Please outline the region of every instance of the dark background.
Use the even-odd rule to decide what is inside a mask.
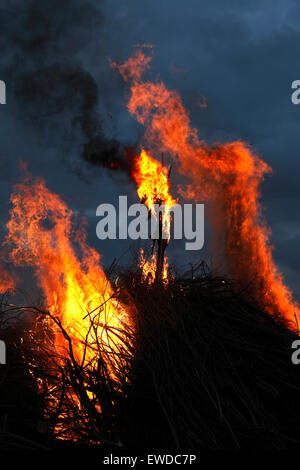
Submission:
[[[87,217],[90,242],[103,254],[103,265],[108,266],[115,257],[122,257],[120,263],[130,260],[129,246],[136,247],[132,241],[101,241],[96,238],[96,207],[103,202],[116,203],[118,195],[127,194],[133,202],[137,202],[135,188],[126,174],[110,172],[99,165],[93,167],[84,158],[84,145],[96,137],[110,153],[115,147],[112,138],[121,145],[138,144],[144,132],[126,110],[126,89],[120,77],[110,69],[108,57],[121,63],[131,55],[135,44],[144,43],[154,44],[154,59],[152,65],[152,77],[160,76],[168,88],[178,90],[186,107],[190,110],[193,126],[198,128],[200,138],[210,142],[227,142],[236,139],[246,140],[275,171],[264,183],[262,197],[264,212],[273,232],[274,256],[296,298],[300,301],[300,217],[298,208],[300,199],[299,176],[300,172],[299,141],[300,106],[293,105],[290,98],[292,81],[300,78],[300,4],[297,0],[231,1],[133,0],[126,1],[54,0],[48,2],[34,1],[2,0],[0,10],[1,25],[0,34],[0,78],[7,84],[7,104],[0,107],[1,144],[0,149],[0,190],[2,233],[4,237],[12,186],[22,175],[17,162],[23,158],[34,176],[43,176],[51,190],[61,194],[71,209]],[[182,268],[197,257],[211,257],[208,239],[204,250],[197,254],[185,252],[178,241],[169,250],[170,259]],[[207,107],[200,106],[205,97]]]

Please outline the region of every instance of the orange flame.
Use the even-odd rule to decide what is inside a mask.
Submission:
[[[162,214],[162,226],[169,239],[170,233],[170,218],[169,211],[172,206],[176,204],[176,200],[170,195],[169,188],[169,184],[168,169],[155,159],[143,149],[142,150],[139,156],[135,161],[132,175],[138,187],[137,191],[140,199],[153,213],[155,217],[154,204],[160,205],[164,203],[165,210]],[[145,258],[143,250],[141,248],[140,259],[140,265],[142,268],[144,278],[149,282],[155,280],[156,258],[154,254],[152,254],[150,261]],[[165,257],[164,270],[162,277],[163,279],[167,279],[167,260]]]
[[[110,60],[109,61],[112,68],[116,69],[120,72],[123,77],[125,81],[132,78],[140,78],[145,71],[150,68],[150,63],[152,59],[151,57],[146,57],[140,49],[135,51],[132,57],[130,57],[126,63],[122,65],[118,65],[117,63]]]
[[[4,268],[0,266],[0,292],[3,293],[4,293],[15,288],[15,282],[11,277],[4,269]]]
[[[132,175],[138,187],[137,191],[140,199],[146,204],[149,210],[153,210],[155,204],[164,204],[168,210],[177,202],[169,193],[168,169],[159,162],[153,158],[143,148],[141,153],[135,161],[134,169]]]
[[[81,224],[78,229],[74,229],[73,214],[59,197],[49,191],[42,180],[36,180],[31,185],[29,181],[15,186],[15,190],[11,197],[12,207],[10,220],[7,225],[9,232],[6,242],[11,246],[10,256],[16,265],[25,265],[33,267],[39,284],[45,294],[47,306],[50,312],[59,319],[73,341],[73,348],[76,359],[81,362],[84,358],[88,361],[95,357],[96,344],[99,340],[109,349],[113,351],[117,348],[121,340],[120,331],[123,323],[129,321],[126,312],[113,296],[113,290],[100,264],[100,255],[87,244],[85,227]],[[57,333],[56,341],[63,356],[65,343],[63,338]],[[90,316],[94,319],[97,331],[90,331]],[[75,252],[74,241],[78,247]],[[85,353],[85,341],[88,345]]]
[[[154,253],[151,255],[150,259],[147,259],[144,252],[143,248],[141,248],[140,253],[139,266],[142,270],[142,277],[145,282],[150,285],[154,282],[156,273],[156,257]],[[163,278],[165,278],[165,272]]]
[[[179,171],[191,180],[187,194],[197,200],[210,198],[214,203],[217,215],[214,222],[220,224],[221,219],[225,235],[225,244],[224,249],[229,272],[242,286],[251,285],[251,293],[268,312],[273,314],[280,312],[289,320],[293,321],[295,315],[300,313],[298,304],[293,301],[291,292],[284,284],[282,275],[276,267],[272,258],[272,248],[270,244],[270,232],[262,216],[260,197],[260,185],[264,177],[271,169],[266,163],[252,152],[248,145],[240,141],[210,148],[199,139],[197,130],[191,127],[190,119],[178,93],[174,91],[169,91],[161,81],[153,82],[145,82],[141,80],[141,69],[146,60],[145,55],[140,51],[140,62],[129,60],[119,67],[120,72],[126,70],[127,77],[132,79],[131,92],[128,103],[128,110],[146,127],[145,140],[151,149],[167,152],[179,162]],[[217,235],[220,239],[220,230]]]

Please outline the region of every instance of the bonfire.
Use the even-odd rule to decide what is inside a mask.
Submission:
[[[297,319],[299,308],[273,261],[269,230],[263,217],[260,201],[260,184],[271,169],[243,141],[208,147],[199,137],[177,92],[169,91],[161,81],[142,81],[143,74],[150,69],[151,58],[139,50],[121,66],[111,61],[112,67],[120,72],[130,88],[128,110],[146,128],[142,151],[128,167],[139,198],[148,208],[149,216],[158,218],[159,236],[153,240],[150,260],[140,250],[139,265],[127,270],[114,263],[106,272],[102,266],[100,254],[88,244],[85,223],[72,212],[60,196],[51,192],[43,180],[27,177],[14,188],[4,248],[14,268],[25,267],[32,269],[42,295],[40,302],[13,303],[8,292],[2,297],[0,323],[2,337],[9,346],[10,366],[1,376],[3,386],[0,413],[0,445],[4,448],[63,448],[70,446],[109,450],[137,448],[145,451],[151,449],[196,452],[200,449],[277,448],[291,447],[300,441],[300,412],[298,401],[300,378],[290,361],[290,345],[298,336]],[[171,238],[170,211],[177,200],[171,195],[170,169],[154,157],[162,151],[175,163],[179,173],[189,180],[187,186],[180,188],[180,194],[197,202],[203,200],[213,202],[224,239],[222,249],[228,268],[227,276],[216,275],[203,261],[195,262],[190,271],[172,277],[169,271],[166,250]],[[1,291],[19,287],[10,274],[4,273]],[[28,401],[10,408],[17,389],[22,390]],[[155,206],[168,208],[165,212],[157,211]]]

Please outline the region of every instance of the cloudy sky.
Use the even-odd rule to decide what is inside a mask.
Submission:
[[[296,0],[231,1],[171,0],[160,1],[130,0],[54,0],[50,2],[11,0],[2,0],[0,10],[2,22],[0,37],[1,52],[0,65],[0,78],[7,83],[7,104],[0,107],[1,143],[0,149],[1,181],[0,187],[2,231],[4,236],[9,206],[9,197],[13,183],[23,176],[17,163],[23,158],[34,176],[43,176],[50,190],[60,193],[70,207],[88,217],[89,240],[103,255],[103,265],[109,265],[115,256],[127,256],[132,243],[99,242],[95,234],[96,220],[95,209],[102,202],[116,202],[119,194],[126,194],[136,203],[135,187],[124,174],[111,174],[100,166],[90,165],[84,157],[84,145],[99,138],[104,152],[113,152],[117,141],[122,145],[138,145],[144,131],[126,111],[126,90],[122,81],[110,68],[108,58],[121,62],[126,60],[137,43],[148,43],[154,45],[153,77],[160,76],[169,89],[176,89],[180,94],[200,137],[210,143],[244,139],[274,169],[273,175],[267,177],[261,190],[265,215],[273,233],[274,257],[288,284],[300,301],[300,186],[298,182],[300,173],[300,107],[291,103],[291,82],[300,78],[300,3]],[[172,260],[183,265],[191,260],[191,255],[184,254],[180,245],[171,251]],[[204,96],[207,104],[206,109],[199,106]]]

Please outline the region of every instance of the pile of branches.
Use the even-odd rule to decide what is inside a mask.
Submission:
[[[18,384],[19,391],[25,387],[31,392],[23,399],[27,406],[35,405],[28,421],[25,415],[18,415],[26,424],[23,432],[39,445],[51,447],[59,445],[86,446],[99,446],[106,449],[177,450],[188,452],[204,449],[272,449],[291,448],[300,443],[300,407],[298,400],[300,389],[300,369],[291,362],[291,343],[298,338],[297,332],[291,330],[277,311],[271,316],[266,314],[228,281],[212,275],[203,264],[184,277],[173,277],[168,283],[154,283],[150,285],[142,281],[141,273],[132,271],[118,273],[118,300],[130,310],[132,325],[119,332],[124,339],[124,345],[112,355],[100,341],[95,351],[95,359],[88,364],[81,363],[74,358],[72,340],[59,321],[43,308],[2,306],[1,337],[7,341],[9,362],[15,370],[9,375],[0,368],[1,395],[0,400],[0,429],[3,442],[5,433],[13,433],[16,418],[5,397],[8,383]],[[55,348],[53,329],[60,329],[66,340],[66,350],[63,355]],[[16,319],[12,322],[12,313],[18,316],[18,328],[22,330],[18,337],[15,329]],[[10,404],[20,410],[20,404],[15,400]],[[4,428],[4,413],[8,417]]]
[[[75,351],[75,342],[59,319],[40,306],[17,306],[7,303],[2,303],[2,312],[0,324],[1,336],[8,346],[7,365],[0,370],[1,389],[4,397],[8,391],[7,385],[19,391],[20,401],[13,399],[11,404],[7,405],[0,399],[0,444],[18,447],[18,439],[31,435],[30,440],[24,439],[30,445],[25,448],[40,448],[42,442],[47,449],[58,447],[97,445],[115,447],[121,446],[120,431],[116,421],[119,403],[123,398],[128,382],[130,360],[133,355],[132,334],[127,324],[119,331],[108,325],[104,325],[108,341],[101,341],[101,335],[96,335],[97,339],[92,345],[87,337],[82,339],[82,345],[85,350],[83,357],[77,358]],[[94,329],[96,334],[99,324],[99,316],[94,315],[90,317],[90,330]],[[20,430],[19,423],[23,418],[26,425],[21,436],[11,432],[12,427]],[[22,407],[30,412],[27,420],[20,411]],[[64,345],[58,345],[56,339],[59,335],[64,338]],[[24,387],[30,389],[31,397],[23,396]],[[115,335],[120,335],[124,340],[116,344]],[[38,414],[32,414],[32,404],[34,404]],[[28,382],[20,372],[26,370]],[[1,421],[6,423],[1,434]],[[109,341],[113,342],[113,348],[109,346]],[[90,351],[89,360],[85,358]],[[13,414],[8,408],[12,406]],[[104,309],[98,308],[102,314]],[[15,414],[18,419],[11,418]]]

